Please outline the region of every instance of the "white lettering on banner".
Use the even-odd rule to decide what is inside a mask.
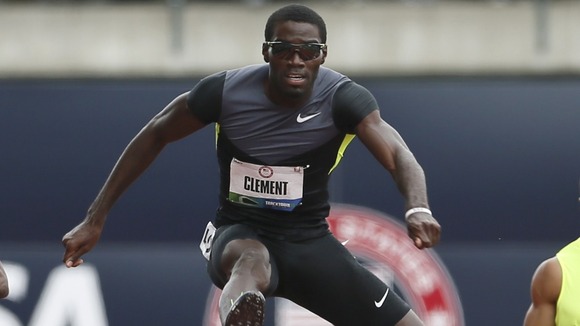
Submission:
[[[5,326],[21,326],[23,325],[18,319],[11,311],[4,307],[0,306],[0,325]]]
[[[68,269],[63,266],[54,269],[49,275],[44,289],[31,318],[29,326],[107,326],[108,323],[97,270],[93,267],[89,265],[84,265],[73,269]]]
[[[26,298],[28,289],[30,275],[28,269],[24,266],[20,264],[9,261],[4,261],[3,263],[7,277],[9,281],[9,296],[5,299],[14,302],[21,302]]]
[[[63,266],[59,266],[51,271],[32,315],[29,326],[107,326],[108,323],[97,269],[89,265],[84,265],[73,269],[67,269]],[[3,261],[10,287],[10,293],[6,300],[16,302],[26,299],[29,283],[29,270],[23,265],[11,262]],[[4,307],[0,306],[0,326],[20,326],[24,325],[13,312]]]
[[[10,291],[8,297],[4,300],[15,302],[20,302],[26,297],[29,283],[29,273],[25,266],[9,261],[3,261],[4,268],[8,279]],[[21,326],[23,325],[16,315],[9,310],[1,306],[0,307],[0,325],[5,326]]]

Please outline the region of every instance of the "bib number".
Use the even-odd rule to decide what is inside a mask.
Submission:
[[[200,249],[204,257],[209,261],[211,252],[211,248],[216,229],[210,221],[207,225],[200,243]]]

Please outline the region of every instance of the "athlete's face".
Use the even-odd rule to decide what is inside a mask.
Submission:
[[[327,54],[325,46],[320,45],[321,40],[317,26],[309,23],[286,21],[276,25],[270,44],[265,43],[262,50],[264,59],[270,65],[269,76],[265,89],[268,96],[274,103],[291,106],[301,104],[309,98],[320,66],[324,61]]]

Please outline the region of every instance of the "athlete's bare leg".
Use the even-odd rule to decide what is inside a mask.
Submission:
[[[423,323],[412,309],[395,325],[398,326],[421,326],[425,325]]]
[[[228,277],[228,281],[222,291],[219,304],[220,317],[224,324],[231,310],[232,306],[240,297],[243,293],[259,291],[264,292],[267,288],[269,284],[271,273],[271,268],[269,254],[265,246],[257,240],[249,239],[242,240],[234,240],[227,244],[222,255],[221,267]],[[252,304],[256,304],[256,300],[264,299],[255,295],[251,298],[246,299]]]

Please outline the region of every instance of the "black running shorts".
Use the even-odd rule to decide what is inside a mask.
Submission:
[[[410,307],[382,281],[360,264],[346,248],[331,234],[305,241],[293,242],[272,239],[259,235],[246,225],[238,225],[221,226],[217,231],[212,244],[212,251],[208,267],[208,272],[212,280],[218,287],[223,288],[227,280],[225,275],[220,269],[221,254],[229,241],[236,239],[256,239],[263,243],[270,252],[272,271],[270,286],[264,295],[284,297],[309,310],[337,326],[375,325],[380,326],[394,325],[410,311]]]

